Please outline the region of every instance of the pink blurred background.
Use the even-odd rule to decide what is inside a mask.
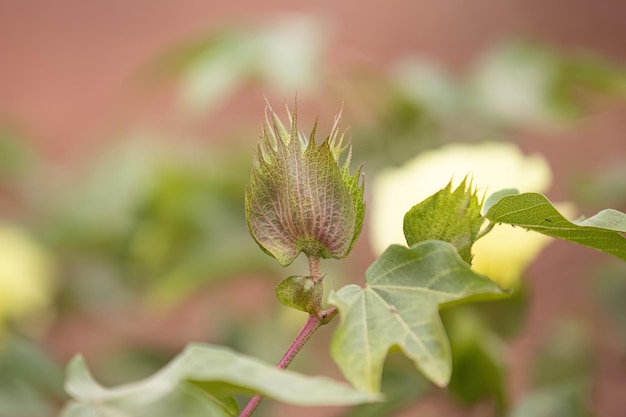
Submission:
[[[626,51],[624,47],[626,3],[618,0],[538,1],[395,1],[383,2],[331,1],[304,2],[240,1],[219,2],[186,0],[178,1],[75,1],[67,0],[51,2],[4,0],[0,4],[0,115],[26,125],[45,148],[56,154],[72,153],[87,146],[112,127],[138,117],[163,117],[165,112],[129,84],[136,73],[147,62],[166,49],[228,23],[245,21],[287,12],[307,12],[326,19],[333,33],[327,60],[330,66],[362,64],[383,68],[406,53],[417,53],[432,58],[457,71],[462,70],[483,50],[504,37],[519,34],[532,35],[555,46],[571,50],[591,50],[619,61],[624,59]],[[619,123],[607,114],[607,124]]]
[[[242,91],[222,108],[189,125],[172,111],[173,94],[166,89],[157,92],[135,79],[149,61],[168,49],[230,23],[257,22],[267,17],[288,12],[311,13],[328,23],[330,41],[325,60],[330,69],[363,65],[383,70],[400,57],[416,53],[441,63],[453,72],[462,73],[482,51],[505,38],[516,35],[529,35],[565,51],[590,51],[622,64],[626,59],[626,1],[615,0],[494,1],[408,1],[392,0],[385,2],[342,1],[291,2],[279,1],[118,0],[61,1],[1,0],[0,5],[0,120],[20,125],[49,158],[63,162],[79,160],[107,141],[116,131],[142,121],[175,133],[200,132],[209,140],[242,118],[255,124],[264,105],[262,90]],[[595,350],[599,360],[593,398],[599,415],[620,416],[626,408],[626,362],[615,349],[615,339],[588,294],[588,275],[602,255],[587,249],[556,242],[530,270],[531,304],[524,332],[509,346],[511,394],[517,399],[525,392],[526,371],[536,344],[549,330],[545,317],[572,314],[585,317],[598,333]],[[608,102],[597,112],[584,118],[577,129],[550,132],[551,140],[536,132],[521,133],[518,139],[524,150],[541,150],[551,162],[556,175],[550,195],[556,200],[568,198],[567,179],[578,170],[596,171],[626,156],[626,103]],[[338,103],[322,103],[318,106],[340,107]],[[560,151],[565,140],[569,151]],[[350,109],[346,109],[348,126]]]

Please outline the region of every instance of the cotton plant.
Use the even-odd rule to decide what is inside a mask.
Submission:
[[[450,181],[457,184],[467,177],[480,194],[480,200],[485,199],[487,194],[506,188],[515,188],[522,192],[546,193],[552,181],[552,173],[547,159],[539,153],[526,154],[513,143],[494,142],[471,144],[453,144],[422,153],[400,167],[383,170],[372,180],[371,223],[371,248],[379,255],[389,244],[405,244],[403,229],[403,216],[417,201],[421,201],[442,188]],[[490,232],[475,242],[473,249],[472,269],[489,277],[503,288],[515,287],[524,270],[550,241],[546,236],[509,225],[502,224],[494,226]]]
[[[365,272],[362,282],[347,284],[324,297],[323,279],[333,279],[323,272],[322,261],[342,261],[351,251],[365,221],[364,184],[360,168],[351,168],[351,143],[340,128],[340,115],[323,143],[317,144],[315,124],[309,137],[301,134],[297,112],[287,111],[287,124],[269,107],[253,161],[249,183],[245,191],[246,220],[250,234],[262,251],[285,267],[303,254],[309,260],[309,271],[276,281],[276,297],[284,306],[309,313],[306,322],[275,367],[225,347],[193,343],[161,371],[142,381],[108,389],[95,382],[80,355],[69,363],[66,390],[72,399],[62,413],[62,417],[78,417],[98,415],[150,416],[252,416],[264,396],[298,406],[345,406],[383,401],[382,376],[388,353],[400,350],[427,379],[440,388],[449,385],[452,373],[452,356],[448,338],[439,313],[440,306],[498,299],[509,296],[496,282],[505,287],[515,279],[528,261],[546,242],[538,238],[525,243],[529,255],[506,264],[509,271],[514,266],[517,275],[503,274],[493,261],[502,254],[494,255],[487,244],[478,245],[504,223],[588,246],[626,260],[626,215],[615,210],[605,210],[587,219],[570,222],[538,191],[548,189],[551,174],[544,157],[524,155],[511,144],[484,144],[475,148],[458,145],[422,155],[402,169],[381,173],[373,182],[373,239],[380,254]],[[330,354],[345,378],[345,383],[320,376],[310,377],[285,369],[318,328],[338,318],[330,346]],[[253,394],[241,412],[234,395],[243,393]],[[512,247],[510,257],[520,249]]]

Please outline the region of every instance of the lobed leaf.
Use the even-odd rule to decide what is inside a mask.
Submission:
[[[167,417],[175,415],[195,416],[235,416],[238,411],[233,397],[235,393],[259,393],[283,402],[305,406],[338,405],[350,405],[380,400],[379,396],[358,391],[349,386],[324,377],[310,377],[289,371],[277,369],[270,365],[219,346],[192,344],[160,371],[152,376],[141,381],[113,388],[104,388],[93,379],[86,366],[84,359],[79,355],[70,362],[67,372],[66,389],[72,400],[63,411],[61,417],[84,417],[98,415],[116,417],[134,417],[138,416]]]
[[[451,357],[449,343],[440,319],[438,311],[440,305],[465,301],[471,297],[475,299],[497,297],[502,292],[497,285],[487,278],[472,271],[467,263],[462,260],[454,246],[444,241],[426,241],[409,248],[397,245],[390,246],[366,271],[366,288],[355,285],[349,285],[330,295],[329,302],[339,309],[342,321],[333,338],[331,346],[332,356],[348,380],[358,389],[371,392],[379,392],[383,364],[390,349],[398,347],[409,357],[426,377],[439,386],[446,386],[451,376]]]
[[[626,261],[626,239],[623,235],[626,231],[626,214],[612,209],[603,210],[592,217],[575,221],[569,221],[562,215],[558,211],[545,196],[535,193],[525,193],[513,195],[505,195],[491,206],[485,217],[495,223],[505,223],[531,230],[550,236],[588,246],[613,255]]]

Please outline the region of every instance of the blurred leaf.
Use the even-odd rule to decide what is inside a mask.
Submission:
[[[586,219],[572,222],[564,218],[556,209],[545,196],[535,193],[524,193],[522,194],[505,196],[492,206],[486,214],[486,218],[495,223],[505,223],[531,230],[550,236],[577,243],[594,248],[626,260],[626,238],[621,234],[626,232],[626,214],[610,209],[603,210],[594,216]]]
[[[203,39],[188,42],[165,55],[155,65],[157,74],[164,72],[181,79],[181,102],[188,110],[205,112],[221,103],[251,81],[261,81],[283,93],[292,93],[296,88],[301,94],[316,84],[323,50],[323,29],[318,21],[308,16],[294,14],[263,21],[264,25],[232,26],[217,30]]]
[[[249,155],[238,151],[212,151],[206,148],[201,152],[170,147],[154,140],[129,140],[110,150],[94,162],[94,166],[80,178],[42,199],[43,227],[47,243],[62,257],[63,273],[70,285],[64,299],[65,305],[109,303],[113,300],[126,301],[132,293],[145,295],[153,301],[171,303],[178,301],[200,286],[213,280],[245,270],[268,268],[268,263],[250,240],[245,222],[243,191],[249,176]],[[91,280],[85,281],[83,276],[90,276]]]
[[[550,336],[539,350],[534,366],[533,385],[539,389],[527,399],[523,401],[520,408],[524,410],[530,404],[535,407],[533,415],[555,415],[590,416],[591,386],[594,359],[588,334],[582,323],[572,319],[562,320],[553,323]]]
[[[106,386],[112,386],[124,384],[130,381],[146,378],[167,364],[171,358],[171,354],[165,349],[160,348],[152,344],[146,344],[142,346],[124,345],[117,349],[113,349],[100,358],[93,364],[93,373],[97,374],[102,384]]]
[[[492,122],[502,123],[516,127],[548,125],[580,116],[583,109],[584,100],[580,93],[626,93],[626,71],[618,66],[600,58],[581,54],[568,54],[535,41],[509,40],[488,51],[478,63],[469,79],[468,99],[470,111],[477,108],[481,116]]]
[[[348,405],[380,400],[378,396],[357,391],[348,386],[323,377],[309,377],[289,371],[279,370],[270,365],[219,346],[193,344],[163,369],[147,379],[115,388],[107,389],[98,384],[91,376],[82,357],[78,356],[68,365],[66,390],[73,399],[66,407],[62,417],[73,417],[98,415],[129,416],[151,415],[155,417],[176,415],[197,416],[203,415],[234,416],[236,411],[232,397],[236,393],[261,393],[276,400],[304,406],[337,405]]]
[[[243,190],[249,175],[249,160],[246,160],[245,168],[235,159],[223,157],[221,164],[212,164],[216,170],[228,170],[228,175],[178,168],[163,170],[158,176],[159,182],[137,210],[137,225],[131,237],[131,255],[135,272],[151,278],[150,295],[153,299],[168,302],[176,301],[198,287],[212,280],[247,270],[267,268],[271,265],[249,237],[245,222]]]
[[[589,338],[582,323],[572,319],[567,320],[561,319],[552,324],[550,335],[544,342],[538,352],[534,367],[533,382],[535,386],[546,386],[564,383],[574,380],[582,380],[591,376],[592,366],[592,356]]]
[[[449,381],[451,370],[451,357],[447,338],[438,314],[439,304],[465,301],[469,298],[493,298],[502,292],[492,281],[471,271],[451,244],[439,241],[426,241],[409,248],[393,244],[367,269],[365,289],[355,285],[349,285],[330,295],[329,302],[338,307],[342,321],[333,338],[331,348],[332,356],[348,380],[357,388],[372,392],[379,391],[383,364],[390,348],[399,347],[429,379],[438,385],[445,386]]]
[[[517,286],[510,292],[509,296],[501,300],[497,300],[487,303],[483,303],[471,306],[474,311],[480,315],[481,319],[486,326],[500,338],[507,339],[514,337],[523,329],[527,313],[529,300],[528,285],[525,280],[520,280]]]
[[[52,417],[54,413],[54,404],[65,397],[61,389],[63,378],[63,373],[61,368],[50,355],[32,342],[17,336],[13,336],[0,345],[0,415],[5,416],[36,417]]]
[[[468,80],[468,93],[469,109],[476,111],[490,123],[499,123],[509,125],[541,125],[562,117],[562,113],[551,105],[550,90],[557,81],[559,60],[555,54],[535,43],[514,41],[508,41],[489,50],[478,61]]]
[[[593,282],[593,286],[594,292],[599,301],[600,306],[609,316],[609,320],[613,324],[617,337],[620,339],[623,352],[626,353],[626,302],[626,278],[626,263],[615,263],[617,264],[604,266],[599,275]]]
[[[23,173],[31,161],[33,156],[23,139],[14,131],[4,126],[0,126],[0,179],[6,176],[11,177]]]
[[[549,387],[534,391],[523,399],[512,411],[509,415],[509,417],[592,417],[594,414],[590,411],[588,393],[589,386],[586,382],[572,381],[570,383]]]
[[[481,205],[477,196],[470,183],[468,189],[467,178],[452,192],[452,181],[446,187],[410,209],[405,215],[403,229],[409,247],[425,240],[439,240],[451,243],[456,247],[462,259],[470,265],[472,258],[471,247],[476,240],[484,218],[480,215]]]
[[[423,106],[404,96],[404,92],[391,89],[383,81],[379,80],[382,85],[371,94],[375,104],[369,103],[374,108],[362,123],[353,127],[357,130],[352,134],[359,139],[359,146],[354,148],[355,156],[358,160],[366,160],[369,171],[375,170],[392,165],[400,165],[420,152],[441,142],[441,127],[435,118]],[[360,101],[364,100],[359,96]]]
[[[561,319],[552,324],[548,338],[539,349],[534,367],[533,384],[535,389],[520,402],[511,412],[510,417],[558,417],[562,416],[583,417],[589,417],[593,415],[590,410],[591,398],[591,381],[593,366],[593,359],[589,337],[582,323],[572,319],[566,320]]]
[[[195,56],[184,69],[182,77],[181,99],[183,104],[189,109],[198,111],[212,108],[236,91],[250,75],[250,70],[254,68],[256,51],[255,40],[238,32],[231,32],[227,35],[222,34],[213,38],[207,48],[201,52],[197,51]]]
[[[562,55],[560,62],[557,82],[552,91],[554,99],[556,105],[562,104],[575,107],[580,101],[576,93],[579,93],[581,89],[587,92],[599,92],[607,94],[620,94],[622,95],[626,93],[626,69],[615,63],[610,62],[604,58],[590,53],[582,54],[572,55]]]
[[[595,174],[588,172],[579,172],[574,175],[573,184],[573,190],[578,198],[594,205],[609,206],[618,206],[623,207],[626,202],[626,159],[618,159],[617,163],[604,166],[602,170],[599,174]]]
[[[461,108],[461,90],[457,84],[444,69],[439,67],[434,63],[418,58],[411,57],[402,60],[396,64],[391,77],[392,85],[398,92],[424,110],[437,118],[446,118],[456,114]]]
[[[44,216],[48,216],[47,235],[52,244],[65,243],[74,244],[78,247],[103,248],[111,248],[112,254],[121,249],[119,240],[127,230],[132,227],[134,209],[154,182],[153,174],[159,160],[159,154],[155,150],[154,145],[141,141],[129,140],[118,146],[110,148],[96,158],[86,172],[77,173],[76,177],[67,183],[42,193],[37,202],[44,210]],[[106,222],[106,227],[101,226]]]
[[[464,305],[442,310],[441,314],[450,340],[452,355],[452,374],[449,389],[457,398],[466,404],[475,404],[480,401],[487,399],[495,400],[497,411],[502,412],[506,404],[505,379],[506,375],[504,351],[501,341],[482,319],[474,305]]]
[[[257,58],[258,74],[272,86],[286,94],[290,94],[294,91],[303,92],[313,89],[317,83],[323,63],[322,57],[325,47],[325,37],[326,29],[320,21],[311,16],[294,14],[289,14],[268,22],[267,27],[257,36],[261,42],[261,49]]]
[[[431,391],[433,386],[422,374],[414,372],[412,364],[408,358],[396,352],[390,354],[386,360],[382,376],[382,392],[385,398],[385,401],[369,404],[358,405],[349,409],[342,417],[386,417],[393,416],[409,405],[414,403]]]

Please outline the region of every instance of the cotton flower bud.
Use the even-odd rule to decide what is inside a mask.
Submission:
[[[339,130],[341,115],[337,116],[329,136],[320,146],[315,143],[315,125],[309,139],[299,133],[297,126],[297,114],[288,113],[291,124],[291,132],[286,128],[271,108],[266,113],[266,119],[253,163],[250,183],[246,190],[245,201],[247,223],[251,235],[264,251],[275,258],[284,266],[288,265],[303,251],[307,257],[340,259],[348,255],[361,230],[365,208],[363,200],[363,185],[360,168],[355,174],[350,174],[351,147]],[[339,160],[346,149],[347,155],[341,166]]]

